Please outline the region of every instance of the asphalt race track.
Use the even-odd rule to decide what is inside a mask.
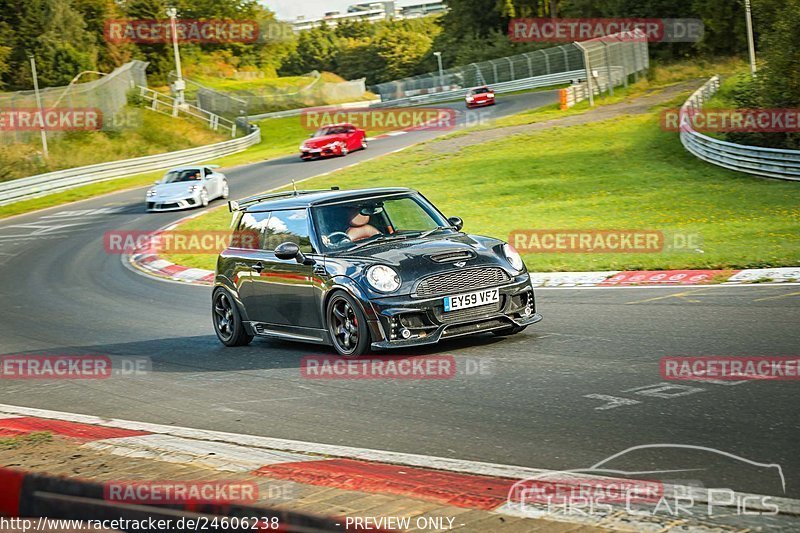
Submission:
[[[538,290],[539,309],[546,319],[516,337],[500,340],[489,335],[457,340],[410,354],[450,354],[457,360],[459,375],[447,380],[311,380],[300,376],[301,356],[333,353],[317,346],[257,339],[248,348],[226,349],[216,339],[210,319],[210,289],[154,280],[135,272],[103,249],[103,233],[110,230],[154,230],[188,214],[184,213],[145,214],[142,188],[0,221],[0,354],[101,354],[152,358],[151,374],[102,380],[40,381],[0,380],[0,403],[240,433],[551,469],[586,468],[630,447],[658,443],[714,448],[754,462],[780,465],[786,478],[786,493],[772,472],[707,452],[677,456],[669,450],[639,450],[617,459],[616,467],[633,471],[682,467],[675,479],[701,479],[745,492],[800,498],[800,419],[797,412],[797,382],[663,382],[659,362],[663,356],[742,355],[797,355],[800,344],[800,286],[778,286]],[[436,136],[440,132],[416,132],[374,141],[367,150],[341,158],[304,163],[295,156],[228,170],[233,199],[366,160]],[[490,113],[504,115],[556,101],[555,91],[502,97]],[[470,230],[469,213],[446,213],[463,217]]]

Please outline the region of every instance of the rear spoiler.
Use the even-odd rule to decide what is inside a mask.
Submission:
[[[329,189],[319,189],[317,190],[296,190],[270,193],[257,195],[238,200],[228,201],[229,212],[234,212],[242,210],[250,205],[263,201],[272,199],[283,198],[325,191]],[[339,190],[339,187],[333,187],[329,190]]]

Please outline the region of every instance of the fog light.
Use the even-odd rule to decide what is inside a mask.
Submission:
[[[403,339],[407,339],[411,337],[411,332],[409,329],[405,328],[403,328],[400,332],[401,335]]]
[[[534,300],[533,293],[528,293],[527,298],[526,305],[521,314],[526,317],[532,315],[534,311],[533,307],[534,305]]]

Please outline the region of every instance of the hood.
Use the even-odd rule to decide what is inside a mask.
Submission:
[[[303,145],[309,148],[319,148],[328,144],[332,142],[345,140],[345,136],[342,134],[333,134],[331,135],[326,135],[324,136],[311,138],[304,141]]]
[[[154,186],[153,188],[156,192],[156,196],[166,196],[166,197],[182,195],[188,195],[190,187],[194,185],[202,185],[204,181],[198,180],[197,181],[185,182],[180,182],[165,184],[159,184]]]
[[[503,241],[493,238],[457,233],[448,234],[439,233],[422,239],[418,238],[374,244],[354,251],[326,257],[326,266],[333,267],[334,272],[358,278],[361,271],[374,264],[383,264],[393,267],[400,274],[403,284],[396,294],[406,294],[411,292],[417,281],[423,277],[441,272],[487,266],[498,266],[507,270],[513,276],[513,269],[502,254]]]

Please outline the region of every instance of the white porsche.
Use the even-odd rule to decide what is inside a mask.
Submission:
[[[175,168],[167,171],[163,178],[155,183],[146,193],[146,205],[147,211],[171,211],[203,206],[207,206],[211,200],[218,198],[228,199],[229,193],[229,188],[226,176],[220,172],[216,172],[217,165],[208,165],[206,166],[190,166]]]

